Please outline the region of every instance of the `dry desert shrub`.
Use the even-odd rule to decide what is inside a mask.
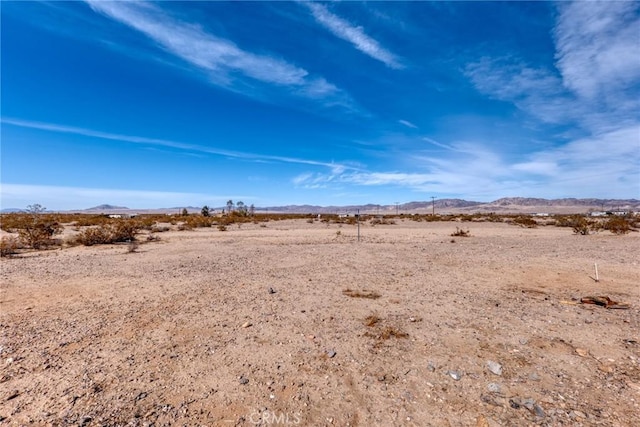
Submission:
[[[518,225],[522,227],[529,228],[536,228],[538,224],[533,218],[526,216],[521,215],[514,218],[512,221],[513,224]]]
[[[10,257],[18,253],[16,251],[22,247],[20,243],[19,239],[13,236],[9,236],[7,237],[3,237],[0,241],[0,257]]]
[[[627,218],[618,216],[614,216],[610,218],[603,224],[603,228],[610,231],[612,233],[617,235],[621,235],[626,234],[633,230],[633,224],[631,220]]]
[[[57,240],[53,240],[53,236],[62,232],[63,228],[60,222],[61,215],[46,213],[46,208],[38,204],[28,206],[26,212],[2,215],[0,227],[7,232],[14,232],[18,233],[18,238],[21,244],[34,249],[40,249],[59,244]]]
[[[456,227],[456,231],[451,234],[451,236],[456,237],[469,237],[470,235],[470,234],[469,230],[464,230],[458,227]]]
[[[120,220],[120,221],[95,227],[87,228],[76,235],[71,244],[78,243],[86,246],[90,246],[100,244],[109,244],[121,242],[130,242],[134,241],[141,228],[139,223],[129,220]]]

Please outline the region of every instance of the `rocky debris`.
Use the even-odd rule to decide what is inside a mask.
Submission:
[[[245,377],[243,375],[239,377],[239,383],[243,385],[245,385],[249,383],[249,379]]]
[[[336,352],[335,350],[327,350],[327,352],[326,353],[329,358],[331,358],[335,357],[337,353]]]
[[[509,404],[511,408],[516,409],[525,408],[538,417],[545,417],[545,412],[541,406],[537,404],[535,400],[531,398],[524,399],[519,397],[514,397],[509,400]]]
[[[276,292],[271,286],[268,290],[268,293],[271,294],[275,294]]]
[[[247,322],[244,323],[240,326],[243,328],[247,328],[252,326],[252,323],[247,321]]]
[[[487,385],[487,389],[489,392],[496,393],[501,393],[502,389],[501,385],[497,383],[490,383]]]
[[[502,365],[494,361],[489,360],[487,363],[487,367],[491,373],[498,376],[502,375]]]

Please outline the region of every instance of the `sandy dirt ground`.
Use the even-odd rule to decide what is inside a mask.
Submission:
[[[640,232],[617,237],[607,232],[585,236],[573,235],[570,228],[544,227],[526,229],[508,224],[398,221],[395,225],[362,225],[359,243],[355,226],[291,220],[229,227],[225,233],[214,228],[158,233],[162,240],[143,244],[132,254],[125,245],[78,247],[27,253],[1,261],[0,425],[102,426],[250,426],[254,425],[355,426],[640,426]],[[587,295],[604,295],[632,306],[625,310],[576,303]],[[456,226],[470,230],[471,237],[450,237]],[[594,280],[594,263],[598,264],[600,282]]]

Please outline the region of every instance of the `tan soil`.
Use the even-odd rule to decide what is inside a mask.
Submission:
[[[126,245],[79,247],[28,253],[1,262],[0,418],[5,425],[249,426],[254,425],[421,426],[640,425],[640,267],[640,233],[576,236],[567,228],[545,227],[526,229],[501,223],[419,223],[407,220],[391,225],[362,225],[362,240],[356,242],[356,227],[299,220],[230,226],[227,232],[209,229],[160,233],[161,241],[141,245],[136,253],[128,253]],[[566,303],[588,295],[605,295],[632,306],[625,311],[591,305]],[[456,226],[469,229],[472,237],[450,237]],[[489,360],[502,366],[501,376],[489,372]],[[594,263],[598,263],[600,282],[593,281]]]

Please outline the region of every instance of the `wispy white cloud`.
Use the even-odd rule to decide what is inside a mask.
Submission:
[[[393,187],[431,194],[444,194],[460,197],[474,197],[485,201],[509,195],[531,197],[538,197],[543,191],[546,197],[588,197],[619,198],[640,197],[640,171],[637,166],[640,162],[640,125],[574,140],[565,145],[523,154],[512,159],[485,144],[460,142],[442,146],[449,148],[448,155],[435,157],[426,152],[412,155],[413,166],[410,171],[389,171],[347,170],[341,173],[311,173],[298,175],[293,183],[298,187],[310,189],[319,188],[341,189],[351,185],[369,187]]]
[[[424,137],[421,139],[433,145],[452,151],[457,151],[458,149],[449,145],[439,142],[431,138],[427,137]]]
[[[399,123],[409,128],[413,129],[417,129],[419,127],[414,124],[406,120],[400,119],[402,120],[398,120]]]
[[[187,152],[209,154],[251,161],[262,162],[273,162],[299,164],[324,167],[328,168],[334,173],[354,168],[353,166],[332,162],[324,162],[306,159],[283,156],[268,155],[211,148],[204,146],[160,139],[126,135],[105,132],[82,128],[62,125],[2,117],[0,122],[6,124],[27,128],[62,133],[73,134],[109,140],[113,140],[145,145],[150,146],[157,146],[183,150]]]
[[[402,69],[404,66],[399,58],[391,52],[380,45],[380,43],[365,33],[363,28],[355,25],[344,19],[330,12],[325,5],[311,2],[303,2],[302,4],[308,8],[317,22],[326,28],[337,37],[349,42],[357,49],[369,56],[383,63],[387,66],[394,69]]]
[[[577,124],[587,131],[595,133],[615,130],[617,126],[626,127],[638,122],[637,112],[640,108],[640,56],[638,52],[638,35],[640,31],[640,4],[636,2],[560,2],[556,25],[553,32],[556,45],[556,68],[552,69],[542,66],[533,66],[513,57],[490,58],[485,57],[466,66],[465,73],[479,91],[497,99],[514,103],[518,108],[547,123]]]
[[[629,1],[613,2],[605,1],[586,2],[560,3],[558,21],[554,32],[556,43],[556,52],[557,66],[562,75],[564,85],[583,99],[592,99],[603,96],[608,99],[610,92],[625,91],[640,81],[640,56],[639,52],[640,24],[639,3]]]
[[[257,81],[275,87],[283,88],[291,94],[328,103],[330,105],[338,105],[355,110],[354,104],[349,95],[320,76],[313,76],[306,70],[277,57],[253,53],[239,47],[232,41],[218,37],[203,30],[199,25],[183,22],[173,18],[165,13],[156,5],[145,2],[130,2],[85,0],[93,10],[124,24],[144,34],[168,52],[205,72],[213,83],[222,87],[254,96],[259,96],[260,92],[251,81]]]

